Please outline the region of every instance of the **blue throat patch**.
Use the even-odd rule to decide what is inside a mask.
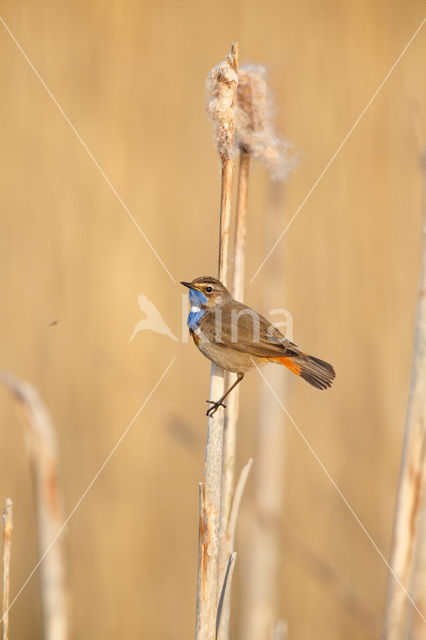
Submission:
[[[208,300],[206,296],[201,292],[197,290],[189,289],[189,299],[192,307],[199,307],[199,310],[195,311],[190,310],[187,321],[188,327],[191,333],[196,330],[200,321],[202,317],[206,311],[206,309],[201,309],[202,305],[207,304]]]

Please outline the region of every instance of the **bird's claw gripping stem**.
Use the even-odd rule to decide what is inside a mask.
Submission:
[[[226,405],[220,400],[215,402],[210,400],[206,400],[206,402],[212,405],[207,411],[206,414],[208,417],[213,416],[220,406],[221,406],[226,409]]]

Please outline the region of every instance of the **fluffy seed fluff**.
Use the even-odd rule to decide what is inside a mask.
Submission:
[[[215,138],[217,149],[222,160],[232,157],[235,151],[236,104],[237,100],[237,90],[238,78],[237,74],[228,62],[222,62],[212,69],[207,79],[207,86],[208,102],[207,111],[216,126],[215,131]]]
[[[261,162],[268,171],[273,180],[284,180],[295,162],[288,155],[289,143],[276,132],[272,123],[272,117],[275,109],[273,100],[266,81],[266,68],[259,65],[246,64],[239,68],[238,77],[236,128],[235,142],[237,149],[246,152]]]

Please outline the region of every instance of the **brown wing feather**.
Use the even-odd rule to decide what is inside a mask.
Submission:
[[[213,310],[205,314],[200,321],[200,329],[210,341],[217,345],[236,352],[248,354],[280,363],[318,389],[325,389],[330,387],[335,377],[334,368],[328,363],[300,351],[296,345],[286,338],[265,318],[245,305],[232,300],[221,306],[221,312],[217,313]]]
[[[220,311],[212,310],[204,315],[200,322],[200,328],[207,338],[216,344],[227,347],[239,352],[248,353],[255,356],[269,358],[286,355],[297,355],[301,353],[296,346],[282,335],[280,331],[276,328],[265,318],[246,305],[232,300],[220,306]]]

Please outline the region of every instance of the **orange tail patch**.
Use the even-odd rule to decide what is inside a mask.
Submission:
[[[291,356],[283,356],[269,359],[283,365],[295,374],[301,377],[314,387],[323,390],[330,387],[335,377],[335,372],[333,367],[328,363],[318,358],[302,353]]]
[[[302,370],[301,366],[297,365],[290,357],[279,357],[275,358],[272,358],[271,360],[283,365],[289,369],[290,371],[299,376],[301,375]]]

